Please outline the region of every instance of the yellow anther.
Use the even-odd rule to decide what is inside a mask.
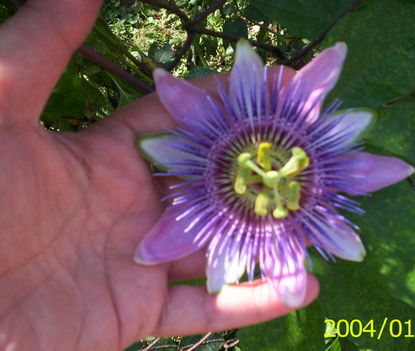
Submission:
[[[276,207],[273,212],[273,217],[277,219],[282,219],[287,217],[288,215],[288,210],[284,207],[282,205],[277,207]]]
[[[280,186],[279,181],[280,181],[280,177],[279,177],[277,182],[272,186],[273,191],[275,208],[273,212],[273,217],[279,219],[284,218],[288,216],[288,211],[284,206],[282,202],[280,190]]]
[[[250,169],[247,165],[251,157],[252,156],[248,153],[241,153],[243,154],[239,155],[238,160],[239,167],[237,175],[234,186],[234,189],[237,194],[241,195],[245,194],[245,193],[247,189],[246,179],[247,179],[249,175]]]
[[[239,155],[237,160],[240,167],[242,167],[246,166],[247,160],[248,162],[251,158],[251,154],[249,153],[243,153]]]
[[[286,164],[281,168],[280,172],[283,177],[290,178],[295,176],[301,172],[308,167],[310,163],[309,159],[307,155],[303,149],[299,147],[293,147],[291,151],[292,152],[292,156]]]
[[[254,212],[258,215],[263,217],[267,215],[270,196],[269,195],[269,189],[268,187],[264,187],[261,193],[256,197],[255,201],[255,205]]]
[[[299,204],[300,198],[301,186],[298,182],[294,181],[292,181],[288,183],[287,209],[295,211],[300,209],[300,205]]]
[[[244,178],[240,169],[236,178],[234,186],[234,189],[237,194],[241,195],[245,194],[246,190],[247,190],[247,186],[244,179],[245,177]]]
[[[268,142],[263,142],[259,144],[257,154],[257,161],[260,166],[267,172],[271,170],[272,168],[271,157],[270,153],[272,144]]]

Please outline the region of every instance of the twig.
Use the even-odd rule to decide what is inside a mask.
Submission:
[[[191,346],[192,347],[187,348],[187,347],[181,349],[184,351],[184,350],[189,351],[193,351],[199,346],[212,335],[212,332],[210,332],[205,335],[196,343]]]
[[[236,346],[239,344],[239,339],[229,339],[231,340],[226,340],[225,345],[224,343],[223,347],[225,350],[234,348]]]
[[[174,349],[178,350],[181,348],[177,345],[161,345],[159,346],[153,347],[151,350],[151,351],[167,349]],[[142,351],[147,351],[145,350],[139,350]]]
[[[228,0],[216,0],[218,1],[212,3],[211,6],[204,11],[199,14],[194,18],[190,21],[187,22],[184,26],[185,29],[194,27],[196,25],[218,9],[222,7],[227,1]]]
[[[149,350],[148,347],[145,349],[139,350],[142,351],[153,351],[167,349],[175,349],[181,351],[192,351],[196,348],[190,349],[195,346],[198,347],[202,345],[206,345],[214,343],[225,343],[226,346],[226,343],[224,339],[220,338],[220,339],[203,340],[201,343],[200,340],[196,343],[195,344],[187,345],[182,348],[179,347],[181,346],[175,345],[162,345],[153,347]],[[233,346],[237,345],[240,341],[235,339],[236,340],[232,340],[233,342]],[[205,334],[204,339],[206,336]]]
[[[184,44],[183,45],[175,54],[175,59],[169,65],[169,70],[173,69],[180,61],[181,59],[190,47],[192,44],[194,37],[194,33],[192,32],[187,32],[187,37]]]
[[[160,337],[156,337],[146,348],[141,351],[147,351],[151,350],[152,346],[154,346],[160,339]]]
[[[176,54],[174,62],[170,65],[173,67],[178,63],[190,46],[194,37],[194,36],[190,34],[197,33],[218,37],[232,41],[237,41],[241,39],[241,37],[216,31],[203,27],[198,27],[198,24],[209,15],[226,3],[226,0],[218,0],[212,4],[209,8],[197,15],[194,19],[190,20],[186,14],[176,6],[160,0],[140,0],[143,2],[153,6],[166,9],[175,14],[183,21],[183,27],[186,31],[188,36],[184,45]],[[249,40],[252,45],[263,49],[270,52],[276,56],[282,61],[288,61],[288,59],[284,53],[278,48],[272,45],[253,40]]]
[[[90,47],[82,44],[78,50],[83,56],[100,67],[115,75],[136,89],[145,93],[151,93],[154,89],[150,86],[135,77],[121,67],[116,64]]]
[[[177,15],[182,21],[186,22],[190,21],[189,17],[175,5],[159,0],[140,0],[141,2],[146,3],[152,6],[160,8],[163,8]]]
[[[331,30],[338,22],[341,19],[347,14],[357,8],[364,0],[354,0],[352,4],[347,7],[342,13],[335,18],[331,24],[318,35],[315,39],[302,49],[295,53],[290,59],[282,63],[289,65],[295,62],[304,56],[313,48],[322,41]]]
[[[232,41],[237,41],[241,39],[241,37],[221,32],[219,32],[205,28],[199,28],[197,27],[192,29],[195,32],[225,39]],[[283,52],[278,48],[270,44],[266,44],[255,40],[247,40],[254,46],[259,47],[276,55],[280,60],[285,61],[287,60],[287,58]]]

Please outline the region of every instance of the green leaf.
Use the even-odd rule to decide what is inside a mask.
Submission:
[[[393,0],[372,0],[366,2],[359,10],[353,11],[337,24],[327,37],[323,46],[328,47],[340,41],[346,42],[349,49],[348,54],[341,77],[335,89],[330,95],[327,102],[331,101],[335,98],[341,99],[346,107],[356,107],[361,106],[375,108],[379,108],[387,102],[407,94],[415,88],[415,71],[414,67],[415,57],[415,8],[413,4],[400,2]]]
[[[165,64],[174,59],[174,57],[175,53],[170,44],[166,43],[162,46],[160,47],[156,44],[158,43],[152,43],[150,47],[147,55],[155,61],[160,63]]]
[[[413,140],[415,133],[415,103],[407,103],[388,106],[379,110],[379,119],[366,138],[369,144],[382,148],[385,152],[397,156],[415,164],[415,143]]]
[[[277,350],[292,351],[315,351],[324,350],[324,340],[323,336],[325,327],[324,324],[324,318],[319,303],[315,302],[307,307],[296,312],[293,312],[286,316],[258,325],[243,328],[238,331],[237,336],[240,340],[240,346],[242,350],[250,350],[273,351]]]
[[[342,349],[340,341],[338,337],[335,340],[325,351],[342,351]]]
[[[215,71],[209,68],[201,66],[197,66],[191,68],[185,77],[185,79],[193,79],[216,73]]]
[[[107,73],[110,78],[114,83],[117,88],[119,93],[118,100],[117,108],[120,108],[138,98],[141,94],[135,89],[134,89],[123,81],[117,77],[109,73]]]
[[[358,347],[351,341],[347,338],[339,338],[338,340],[340,341],[341,349],[341,351],[359,351]],[[363,351],[365,350],[360,350]]]
[[[242,38],[248,38],[248,30],[246,22],[241,18],[237,18],[233,19],[227,19],[223,25],[223,32],[226,34],[233,35]],[[224,45],[225,47],[229,45],[229,42],[225,40]]]
[[[251,4],[249,5],[243,9],[243,15],[248,19],[252,21],[261,22],[261,21],[268,22],[269,22],[269,17],[258,9],[257,7]]]
[[[331,0],[275,0],[271,1],[267,0],[251,0],[252,5],[256,6],[264,15],[270,18],[274,21],[286,27],[291,31],[302,37],[309,39],[313,39],[322,31],[329,26],[336,17],[350,4],[350,0],[339,0],[335,1]]]
[[[328,351],[359,351],[358,347],[351,341],[347,338],[342,337],[337,337],[331,345],[325,350]],[[360,351],[366,351],[364,350],[360,349],[362,350]]]
[[[42,114],[41,118],[43,122],[54,124],[59,123],[63,119],[75,120],[84,118],[85,105],[84,101],[82,81],[78,71],[77,65],[71,62],[68,66],[53,90],[53,91]]]
[[[237,10],[235,3],[231,2],[224,6],[222,10],[223,14],[227,15],[228,16],[235,12],[236,8]]]

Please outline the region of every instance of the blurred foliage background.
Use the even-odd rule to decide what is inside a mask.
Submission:
[[[56,131],[78,131],[105,118],[113,111],[153,90],[152,69],[163,66],[177,76],[190,79],[217,72],[228,71],[232,67],[235,43],[238,38],[250,39],[262,59],[269,64],[284,64],[299,68],[311,60],[315,53],[339,41],[347,42],[349,53],[340,81],[327,100],[341,99],[344,107],[368,107],[377,111],[379,118],[365,140],[367,149],[378,154],[398,156],[415,166],[415,0],[252,0],[105,0],[99,19],[85,43],[74,56],[54,90],[42,115],[41,122],[45,128]],[[367,213],[363,216],[352,216],[353,222],[357,224],[368,251],[367,259],[360,264],[341,261],[328,263],[311,251],[314,264],[310,269],[320,278],[321,296],[309,307],[282,318],[258,325],[219,333],[162,339],[152,336],[133,344],[128,350],[271,351],[406,351],[415,350],[415,206],[414,183],[411,179],[359,200]],[[12,16],[21,1],[0,0],[0,23]],[[327,335],[325,318],[349,321],[339,325]],[[355,319],[354,328],[345,329]],[[385,331],[379,332],[385,320]]]

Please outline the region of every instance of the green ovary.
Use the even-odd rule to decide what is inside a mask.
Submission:
[[[249,186],[262,187],[261,191],[256,195],[255,200],[254,212],[260,216],[266,216],[271,208],[274,218],[281,219],[288,216],[289,211],[295,211],[300,209],[301,184],[292,179],[309,166],[310,161],[307,155],[303,149],[299,147],[294,147],[290,150],[292,155],[288,161],[277,170],[272,169],[272,164],[281,164],[280,160],[274,159],[272,155],[272,145],[268,142],[263,142],[258,145],[256,155],[248,152],[240,154],[238,158],[238,170],[234,185],[234,190],[237,194],[242,195],[246,194]]]

